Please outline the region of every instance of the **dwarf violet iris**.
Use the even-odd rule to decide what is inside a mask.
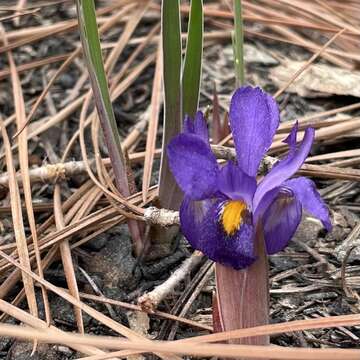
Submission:
[[[194,120],[188,117],[184,120],[183,132],[173,139],[167,149],[170,167],[175,179],[184,193],[184,197],[180,210],[180,220],[182,232],[191,245],[202,252],[215,262],[238,269],[246,268],[256,260],[255,247],[255,234],[257,226],[262,226],[266,252],[271,255],[285,248],[295,232],[301,220],[303,209],[319,219],[327,230],[331,229],[328,209],[317,191],[313,182],[305,177],[291,178],[302,165],[308,155],[314,139],[314,128],[306,128],[302,141],[297,146],[297,123],[292,129],[289,135],[284,141],[290,147],[287,156],[277,162],[267,175],[257,184],[256,176],[260,162],[269,148],[279,124],[279,112],[277,104],[273,98],[259,88],[245,86],[236,90],[231,100],[229,118],[237,156],[237,162],[229,161],[223,166],[219,166],[210,146],[206,122],[201,112],[197,113]]]

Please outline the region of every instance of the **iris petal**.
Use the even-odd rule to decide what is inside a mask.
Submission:
[[[220,222],[220,210],[223,199],[195,201],[186,196],[180,209],[180,219],[182,232],[193,248],[201,251],[212,260],[227,266],[230,266],[236,269],[241,269],[249,266],[255,261],[253,239],[253,225],[248,221],[244,222],[236,233],[232,236],[226,236]]]
[[[255,176],[257,172],[260,162],[266,152],[269,148],[279,123],[279,112],[277,104],[274,99],[259,88],[254,88],[249,86],[245,86],[238,89],[233,95],[230,106],[230,124],[236,149],[237,155],[238,163],[242,170],[250,176]]]
[[[281,187],[277,187],[267,192],[262,198],[260,202],[257,206],[253,216],[255,225],[257,223],[258,219],[262,217],[264,213],[273,202],[278,195],[280,190],[281,190]]]
[[[296,150],[297,138],[298,126],[298,122],[296,121],[289,134],[282,142],[288,144],[289,148],[289,150],[288,157],[294,154]]]
[[[242,171],[239,166],[235,164],[230,160],[225,166],[221,168],[218,180],[218,187],[220,191],[231,199],[236,200],[244,200],[251,208],[252,204],[252,200],[257,186],[255,178],[249,176]]]
[[[205,239],[201,235],[203,225],[206,217],[209,211],[212,207],[215,201],[210,199],[197,201],[192,200],[189,196],[185,196],[180,208],[180,218],[181,230],[183,234],[192,246],[196,249],[202,250],[204,247],[203,242]]]
[[[302,210],[301,203],[297,199],[292,192],[288,191],[280,190],[277,196],[264,213],[262,217],[262,221],[265,241],[266,249],[267,253],[270,255],[282,250],[286,247],[294,234],[301,220]]]
[[[170,168],[179,186],[185,194],[195,200],[200,200],[210,197],[217,189],[217,182],[219,171],[216,159],[209,146],[197,136],[192,134],[180,134],[173,139],[168,146],[167,151]]]
[[[296,149],[296,135],[293,130],[291,134],[287,139],[290,147],[289,155],[284,159],[279,161],[264,178],[260,183],[254,196],[254,209],[258,206],[263,196],[269,191],[277,187],[281,186],[283,182],[290,178],[302,165],[308,155],[312,145],[314,137],[314,128],[307,128],[305,131],[304,137],[298,149]]]
[[[199,136],[199,137],[207,143],[209,142],[209,138],[207,124],[203,114],[201,111],[198,111],[195,116],[195,119],[193,119],[187,115],[185,117],[183,127],[183,133],[191,134]]]
[[[289,180],[284,183],[286,187],[290,188],[296,197],[300,202],[306,211],[321,220],[325,228],[329,231],[331,231],[332,225],[330,220],[329,213],[328,209],[317,190],[313,181],[304,177],[300,177],[293,179]]]

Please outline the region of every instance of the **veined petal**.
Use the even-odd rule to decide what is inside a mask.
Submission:
[[[233,95],[230,106],[230,124],[236,149],[238,163],[242,170],[250,176],[255,176],[257,172],[260,162],[266,152],[269,148],[279,123],[279,112],[277,104],[274,99],[259,88],[254,88],[249,86],[245,86],[238,89]]]
[[[300,178],[291,179],[285,182],[283,186],[290,188],[296,197],[300,202],[305,210],[309,212],[312,215],[318,218],[323,224],[325,228],[329,231],[333,228],[330,220],[328,208],[322,199],[315,186],[314,182],[307,178],[303,177],[298,177]]]
[[[212,260],[227,266],[230,266],[236,269],[240,269],[250,266],[255,260],[253,238],[253,224],[249,221],[244,222],[236,232],[230,236],[226,235],[220,221],[223,200],[210,200],[194,201],[186,196],[180,209],[180,219],[182,232],[193,248],[201,251]]]
[[[281,186],[283,182],[290,178],[302,165],[308,155],[312,145],[314,137],[314,128],[307,128],[305,131],[304,137],[298,149],[296,149],[296,144],[293,142],[296,137],[293,129],[292,135],[288,137],[289,141],[290,149],[288,156],[284,159],[279,161],[264,178],[260,183],[254,196],[254,209],[258,206],[263,196],[269,191],[277,187]]]
[[[217,185],[219,169],[216,159],[209,146],[197,136],[192,134],[180,134],[173,139],[168,146],[167,151],[170,168],[179,186],[185,194],[195,200],[200,200],[210,197],[217,189]]]
[[[202,236],[202,229],[204,225],[205,219],[213,205],[216,200],[212,199],[209,199],[197,201],[192,200],[189,196],[185,196],[180,208],[180,217],[181,231],[185,237],[194,248],[200,250],[204,248],[203,242],[207,240]]]
[[[301,220],[302,210],[301,203],[290,190],[281,189],[274,200],[266,210],[262,216],[262,220],[266,250],[269,255],[273,254],[282,250],[286,247],[294,234]]]
[[[239,166],[235,164],[230,160],[226,165],[221,168],[218,180],[218,189],[225,195],[231,199],[236,200],[244,200],[248,205],[251,210],[252,206],[252,201],[257,185],[255,177],[251,177],[244,173]]]
[[[207,143],[209,142],[208,128],[207,125],[206,121],[202,112],[198,111],[195,116],[195,119],[193,119],[187,115],[185,117],[183,127],[183,133],[191,134],[199,136],[199,137]]]
[[[260,202],[257,206],[254,212],[253,218],[254,220],[254,224],[257,224],[257,222],[263,215],[268,208],[273,202],[278,195],[281,189],[282,188],[278,187],[267,192],[262,198]]]

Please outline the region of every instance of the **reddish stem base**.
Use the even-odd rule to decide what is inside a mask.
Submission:
[[[268,324],[269,320],[269,299],[268,276],[268,264],[265,252],[262,232],[258,231],[256,238],[256,251],[258,258],[256,262],[247,269],[238,271],[216,263],[216,277],[217,295],[218,317],[223,331],[245,328]],[[254,345],[269,345],[270,341],[268,336],[258,336],[233,340],[232,343]],[[219,327],[214,324],[215,329]],[[214,321],[217,321],[215,316]]]

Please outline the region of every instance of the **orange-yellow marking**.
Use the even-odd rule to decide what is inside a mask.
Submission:
[[[241,201],[227,201],[224,205],[221,216],[221,222],[225,231],[227,235],[233,235],[240,227],[243,221],[243,217],[245,213],[246,209],[246,204]]]

